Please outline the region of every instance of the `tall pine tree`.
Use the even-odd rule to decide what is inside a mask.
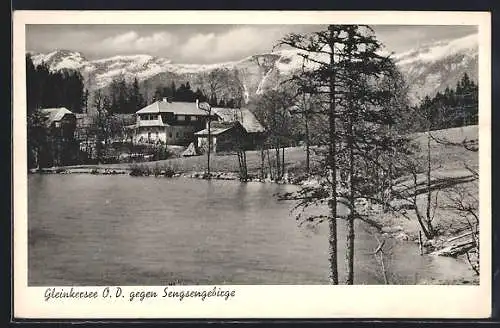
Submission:
[[[293,76],[291,80],[308,81],[308,92],[323,98],[324,110],[318,113],[325,116],[328,122],[323,141],[324,146],[322,167],[327,169],[319,172],[320,180],[319,185],[303,187],[296,193],[285,197],[298,199],[297,206],[302,208],[317,204],[326,203],[330,206],[328,215],[307,216],[305,221],[320,222],[327,220],[329,224],[329,244],[330,282],[338,285],[337,240],[337,220],[340,216],[338,204],[340,200],[348,209],[346,260],[347,268],[346,283],[351,285],[354,281],[354,219],[370,220],[357,212],[355,205],[356,199],[363,197],[376,198],[375,190],[366,189],[367,183],[362,177],[370,172],[366,169],[374,165],[384,168],[371,156],[364,156],[377,148],[386,151],[393,151],[397,143],[387,139],[381,128],[391,123],[389,112],[383,110],[382,105],[392,97],[391,91],[382,89],[375,83],[385,76],[390,77],[394,67],[389,59],[378,55],[382,45],[377,41],[369,27],[354,25],[330,25],[327,30],[308,34],[289,34],[279,43],[301,50],[305,61],[309,66],[297,75]]]

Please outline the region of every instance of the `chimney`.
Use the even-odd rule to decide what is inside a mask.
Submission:
[[[196,107],[199,108],[199,100],[197,97],[196,102]]]

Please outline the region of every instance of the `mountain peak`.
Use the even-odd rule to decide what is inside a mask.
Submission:
[[[245,94],[250,95],[262,92],[277,85],[279,81],[304,65],[303,51],[295,49],[284,48],[274,51],[251,55],[240,60],[222,63],[206,64],[191,64],[173,63],[170,59],[157,57],[146,54],[118,55],[112,57],[92,60],[88,60],[79,52],[63,49],[59,49],[46,54],[29,52],[35,65],[45,62],[53,70],[60,70],[66,68],[79,70],[85,78],[87,88],[93,90],[108,87],[115,77],[122,76],[129,81],[136,78],[150,89],[173,82],[184,83],[188,80],[193,88],[204,87],[206,73],[218,68],[227,68],[237,70],[245,89]],[[407,51],[393,54],[394,60],[405,77],[410,88],[410,98],[414,102],[426,95],[433,96],[437,91],[441,91],[448,86],[453,87],[466,71],[472,79],[477,80],[478,60],[478,34],[473,34],[454,39],[428,43]],[[308,62],[307,66],[314,65]]]
[[[478,53],[478,34],[472,34],[456,39],[444,40],[427,43],[411,50],[394,55],[394,58],[400,66],[412,64],[417,61],[426,62],[432,62],[460,53],[467,54],[472,56]]]
[[[75,51],[64,49],[58,49],[47,54],[39,53],[31,53],[31,57],[35,65],[40,65],[42,62],[47,64],[51,70],[55,71],[63,69],[79,69],[86,64],[87,60],[82,53]]]

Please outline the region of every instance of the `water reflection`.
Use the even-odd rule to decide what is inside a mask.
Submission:
[[[293,190],[293,186],[213,180],[209,181],[188,179],[136,178],[124,176],[60,175],[42,176],[34,175],[29,177],[28,211],[29,217],[29,285],[101,285],[108,284],[131,285],[162,285],[175,281],[190,284],[328,284],[328,245],[327,226],[298,228],[296,221],[290,215],[291,204],[277,201],[273,194]],[[462,277],[466,266],[452,259],[420,257],[415,244],[404,243],[395,245],[389,266],[394,282],[411,284],[422,277]],[[379,266],[371,253],[377,244],[373,237],[358,225],[356,244],[356,283],[375,284],[384,283]],[[345,239],[343,221],[339,223],[339,267],[341,274],[345,271],[343,258]]]

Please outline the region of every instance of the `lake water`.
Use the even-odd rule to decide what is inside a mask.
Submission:
[[[171,283],[194,284],[328,284],[328,237],[326,224],[314,228],[299,227],[290,212],[292,203],[276,201],[275,194],[293,190],[294,186],[228,181],[211,181],[181,178],[175,179],[143,177],[88,175],[29,175],[28,180],[28,268],[29,285],[165,285]],[[399,284],[413,284],[423,278],[450,279],[463,277],[470,271],[464,263],[450,258],[420,256],[416,244],[409,242],[392,243],[392,253],[386,264],[391,282]],[[384,282],[380,267],[371,253],[377,245],[375,238],[358,224],[356,239],[355,284],[380,284]],[[339,228],[339,274],[342,282],[345,270],[344,259],[345,229],[341,221]]]

